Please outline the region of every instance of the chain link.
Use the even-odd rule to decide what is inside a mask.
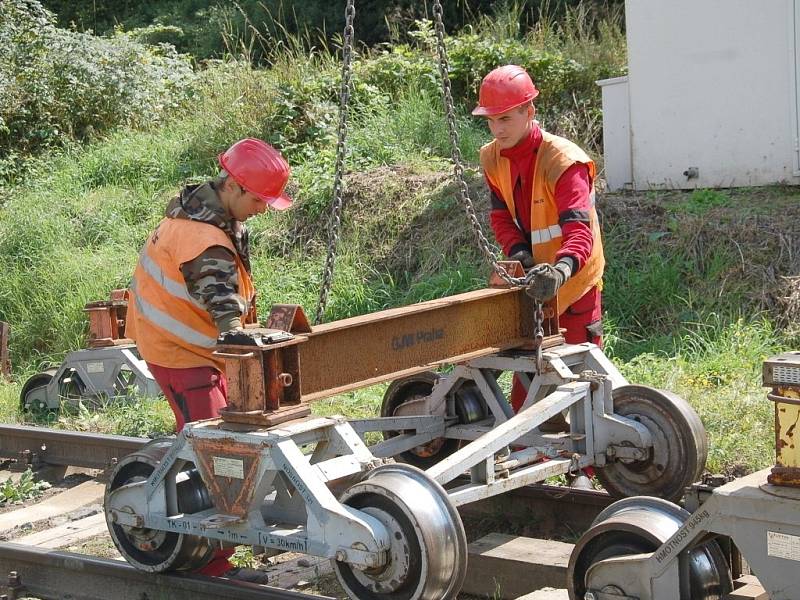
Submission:
[[[328,225],[328,243],[326,260],[323,272],[323,281],[320,292],[315,318],[315,324],[321,323],[328,299],[333,279],[333,274],[341,225],[341,216],[343,204],[342,185],[346,151],[347,123],[351,90],[353,45],[354,31],[353,25],[355,14],[354,0],[347,0],[342,50],[343,59],[337,146],[333,192],[333,199],[330,218]]]
[[[449,75],[449,62],[445,42],[445,33],[443,19],[443,10],[440,0],[434,0],[433,9],[437,42],[438,65],[441,77],[443,97],[451,145],[451,154],[458,198],[462,205],[468,218],[482,254],[493,270],[502,280],[514,287],[527,285],[526,277],[518,278],[510,276],[496,258],[496,250],[484,234],[480,223],[476,215],[474,205],[469,196],[469,190],[464,178],[464,171],[459,143],[459,138]]]
[[[530,277],[512,277],[498,261],[496,257],[496,250],[486,237],[476,214],[473,202],[469,196],[469,190],[464,178],[464,171],[459,143],[459,137],[449,75],[449,62],[445,42],[445,32],[443,20],[443,10],[440,0],[434,0],[432,9],[433,11],[437,44],[438,65],[441,77],[443,98],[451,145],[451,155],[458,198],[462,205],[470,223],[481,253],[497,275],[508,284],[513,287],[527,286],[530,282]],[[536,350],[537,371],[541,371],[542,364],[541,345],[544,335],[543,325],[544,319],[542,302],[534,302],[534,342]]]
[[[542,344],[544,337],[544,328],[543,330],[544,314],[542,302],[534,301],[534,341],[536,368],[537,375],[543,373],[543,367]]]

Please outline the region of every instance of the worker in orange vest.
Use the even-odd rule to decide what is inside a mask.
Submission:
[[[290,173],[289,165],[279,152],[261,140],[249,138],[236,143],[218,157],[222,171],[214,180],[198,185],[186,186],[167,206],[165,217],[149,237],[141,252],[131,285],[126,330],[127,337],[133,339],[174,413],[179,432],[187,422],[216,417],[227,404],[227,385],[223,361],[213,354],[219,336],[256,322],[255,291],[251,277],[248,236],[244,221],[271,208],[283,211],[293,203],[284,192]],[[201,572],[210,575],[231,575],[231,565],[227,559],[233,552],[220,551]]]
[[[494,139],[480,149],[480,160],[491,195],[490,223],[499,244],[510,259],[520,261],[533,278],[528,293],[541,302],[557,296],[561,327],[566,328],[565,339],[567,343],[602,342],[601,305],[602,277],[605,263],[598,217],[594,205],[595,165],[589,156],[571,141],[544,131],[535,119],[536,110],[533,102],[539,93],[527,72],[517,65],[506,65],[493,70],[483,79],[479,93],[479,103],[472,114],[485,117]],[[526,396],[526,389],[515,377],[511,398],[512,406],[518,412]],[[558,415],[539,429],[560,430],[566,425],[562,415]]]

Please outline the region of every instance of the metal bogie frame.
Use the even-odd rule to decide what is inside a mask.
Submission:
[[[597,466],[621,496],[641,488],[672,497],[695,478],[705,461],[704,433],[695,413],[681,400],[664,392],[630,385],[595,344],[567,344],[554,336],[543,353],[517,349],[484,354],[457,363],[448,373],[417,372],[395,381],[386,392],[380,418],[347,421],[344,417],[304,418],[268,426],[216,419],[188,424],[175,440],[158,440],[120,461],[106,489],[105,512],[112,538],[125,559],[141,569],[153,572],[194,569],[209,561],[216,545],[248,545],[274,553],[293,551],[330,559],[339,580],[349,597],[358,598],[398,594],[409,600],[454,597],[466,573],[466,537],[456,507],[560,475],[575,476],[586,467]],[[498,381],[499,372],[514,372],[527,390],[525,400],[516,415]],[[570,420],[563,431],[550,434],[542,425],[566,412]],[[426,469],[400,463],[421,450],[426,448]],[[367,447],[370,432],[384,432],[384,440]],[[661,474],[674,471],[679,474],[662,482]]]
[[[583,575],[585,587],[581,595],[570,589],[573,600],[685,600],[693,598],[688,587],[690,560],[689,552],[720,536],[729,537],[744,557],[771,600],[793,600],[800,597],[800,580],[797,576],[800,553],[800,490],[767,484],[768,468],[721,486],[658,547],[651,552],[610,557],[591,564]],[[570,563],[571,570],[586,544],[583,539],[577,545]],[[608,526],[599,516],[595,525],[600,531]],[[583,536],[589,540],[596,533],[591,529]],[[630,498],[631,504],[638,502],[638,498]]]
[[[147,480],[129,484],[110,492],[107,498],[107,516],[113,524],[194,535],[226,542],[308,554],[332,559],[345,557],[350,564],[372,569],[382,564],[389,544],[388,533],[381,523],[369,515],[340,503],[329,486],[333,482],[357,476],[380,465],[346,421],[339,417],[313,419],[277,429],[235,433],[236,446],[246,445],[257,450],[248,466],[231,451],[226,457],[224,447],[232,440],[232,432],[212,427],[216,422],[200,422],[186,426],[158,467]],[[239,474],[245,491],[228,513],[215,506],[193,514],[179,513],[176,481],[189,463],[198,466],[214,497],[215,493],[225,494],[214,482],[237,481]],[[205,447],[217,449],[212,457],[204,451]],[[304,454],[303,449],[313,445],[311,454]]]
[[[161,391],[146,364],[139,356],[135,345],[131,344],[78,350],[68,353],[61,365],[53,371],[36,375],[28,381],[21,399],[23,409],[37,408],[58,409],[62,400],[75,404],[81,401],[106,401],[121,397],[127,397],[131,391],[140,396],[153,397],[160,395]],[[40,384],[33,380],[39,378]]]
[[[588,344],[562,345],[543,353],[543,363],[538,376],[535,357],[520,352],[478,358],[457,366],[437,383],[428,397],[407,402],[398,409],[397,416],[352,421],[354,427],[362,436],[368,431],[403,431],[370,448],[375,457],[393,457],[440,437],[470,442],[428,469],[427,474],[441,485],[447,485],[465,473],[470,472],[470,483],[449,489],[450,500],[456,505],[466,504],[557,475],[572,474],[589,465],[603,466],[610,457],[641,459],[652,444],[650,433],[641,423],[613,414],[612,390],[628,383],[596,345]],[[455,392],[466,382],[474,382],[486,407],[486,418],[473,423],[459,423],[455,409]],[[522,409],[515,415],[494,374],[499,371],[515,371],[529,390]],[[537,429],[543,422],[566,410],[570,415],[570,431],[555,435],[541,434]]]
[[[132,564],[148,571],[187,568],[170,557],[141,560],[139,553],[173,548],[166,542],[182,537],[188,539],[185,552],[200,557],[208,549],[196,540],[214,540],[218,543],[248,545],[277,552],[293,551],[332,559],[340,580],[353,598],[366,590],[381,594],[390,577],[408,587],[415,579],[425,579],[411,598],[424,598],[429,590],[450,594],[466,569],[466,544],[462,525],[454,508],[556,475],[577,474],[580,469],[620,458],[634,462],[648,452],[653,436],[640,422],[613,414],[612,392],[628,384],[594,344],[555,345],[540,360],[522,350],[481,357],[461,363],[435,381],[431,394],[402,403],[391,417],[348,421],[341,417],[309,418],[262,429],[211,420],[188,424],[174,442],[158,441],[161,454],[144,452],[149,466],[138,478],[123,476],[130,465],[123,459],[106,493],[106,515],[115,544]],[[424,471],[408,465],[395,465],[393,458],[439,438],[458,440],[461,446]],[[528,392],[523,408],[515,415],[497,381],[497,373],[506,370],[525,375]],[[537,428],[550,418],[569,410],[569,432],[543,435]],[[456,408],[465,385],[479,390],[471,400],[471,422],[464,422]],[[396,434],[368,448],[362,438],[370,431]],[[419,567],[407,549],[415,547],[433,563]],[[445,548],[424,539],[432,530],[436,539],[446,539]],[[437,507],[431,514],[423,515],[431,504]],[[453,554],[453,560],[436,557]],[[381,580],[382,569],[390,573]]]

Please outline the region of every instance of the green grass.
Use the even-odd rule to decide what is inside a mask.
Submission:
[[[631,381],[671,391],[688,401],[699,414],[708,434],[710,448],[707,469],[711,472],[739,475],[765,467],[774,462],[774,404],[766,398],[767,390],[761,387],[761,364],[765,358],[788,348],[776,336],[769,322],[761,317],[748,320],[741,319],[728,323],[712,314],[704,323],[685,324],[679,335],[673,338],[674,348],[670,351],[642,353],[627,361],[616,361],[622,372]]]
[[[23,382],[35,372],[22,373],[17,382],[0,384],[0,422],[10,424],[23,424],[70,430],[112,434],[126,436],[155,438],[176,433],[174,417],[165,398],[157,398],[133,397],[129,402],[107,402],[98,407],[80,404],[76,407],[63,404],[61,410],[24,413],[20,411],[20,392]]]
[[[216,174],[216,154],[243,136],[261,137],[279,146],[293,166],[291,188],[298,205],[285,213],[269,213],[252,221],[253,267],[262,319],[272,303],[298,303],[314,316],[326,246],[326,225],[333,178],[339,77],[338,59],[324,48],[311,50],[298,42],[275,56],[271,69],[254,69],[249,62],[231,59],[208,65],[194,85],[191,102],[167,122],[137,130],[119,129],[90,144],[69,146],[36,162],[24,181],[4,190],[0,214],[0,318],[12,324],[11,350],[16,383],[0,385],[0,420],[17,423],[19,385],[35,371],[58,363],[67,351],[83,347],[87,331],[82,308],[86,302],[107,298],[111,289],[127,286],[140,248],[171,196],[184,183]],[[604,295],[607,351],[631,380],[676,391],[699,410],[712,440],[711,469],[732,472],[757,468],[771,461],[771,412],[757,377],[762,357],[798,342],[786,333],[794,314],[782,308],[780,276],[792,275],[779,238],[764,234],[797,215],[797,191],[775,188],[737,191],[663,192],[601,201],[607,267]],[[325,319],[337,319],[484,287],[488,273],[456,196],[448,161],[450,150],[429,43],[430,32],[422,23],[412,44],[358,52],[349,131],[344,215],[334,284]],[[592,81],[622,72],[626,60],[620,17],[570,9],[564,21],[544,17],[532,31],[520,31],[511,4],[503,11],[448,42],[460,92],[457,110],[471,196],[485,228],[489,202],[475,165],[478,149],[489,137],[484,123],[469,116],[477,83],[488,68],[518,55],[536,66],[535,79],[543,83],[541,114],[547,127],[590,145],[598,140],[599,94]],[[95,413],[63,411],[53,426],[149,436],[172,431],[172,418],[166,403],[140,401],[130,407],[110,406]],[[355,417],[376,415],[384,387],[378,386],[316,403],[316,414],[340,413]]]

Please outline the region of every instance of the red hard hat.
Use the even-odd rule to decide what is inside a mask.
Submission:
[[[471,113],[477,116],[487,116],[500,114],[533,100],[539,93],[530,77],[522,67],[515,65],[506,65],[494,69],[483,78],[479,92],[479,104]]]
[[[263,141],[252,138],[246,138],[235,143],[225,152],[218,156],[220,166],[243,188],[276,209],[283,210],[289,207],[292,203],[291,198],[285,194],[284,190],[290,175],[290,167],[279,151]]]

